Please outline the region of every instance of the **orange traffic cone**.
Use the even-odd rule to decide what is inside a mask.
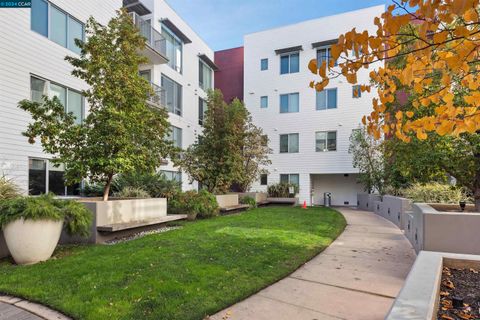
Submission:
[[[306,201],[305,199],[302,207],[303,209],[307,209]]]

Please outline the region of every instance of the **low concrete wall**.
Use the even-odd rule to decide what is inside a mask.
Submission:
[[[231,206],[235,206],[239,205],[239,195],[236,193],[234,194],[216,195],[216,199],[218,204],[220,208],[230,207]]]
[[[257,203],[259,202],[263,202],[267,200],[267,193],[261,192],[248,192],[244,193],[239,193],[238,195],[240,199],[247,196],[254,198]]]
[[[60,241],[61,244],[78,243],[101,243],[113,237],[107,236],[97,231],[97,226],[143,221],[164,217],[167,215],[167,200],[164,198],[152,198],[150,199],[127,199],[117,200],[113,199],[108,201],[93,201],[89,199],[81,199],[80,201],[92,212],[93,218],[90,235],[90,237],[86,238],[75,236],[70,236],[63,231]],[[125,231],[124,233],[120,232],[115,232],[115,236],[120,236],[132,231]]]
[[[375,201],[381,201],[381,196],[377,194],[368,194],[364,193],[362,194],[357,194],[357,207],[362,210],[368,211],[372,211],[373,213],[375,206]]]
[[[0,259],[6,257],[10,255],[9,251],[7,246],[3,235],[3,231],[0,229]]]
[[[397,225],[400,229],[404,230],[406,215],[407,212],[411,210],[411,203],[409,199],[394,196],[386,195],[383,198],[383,208],[381,214],[382,216]]]
[[[415,320],[436,319],[439,305],[439,293],[443,266],[458,268],[471,268],[478,269],[480,266],[480,256],[474,255],[457,254],[436,252],[422,251],[418,256],[406,280],[404,285],[392,306],[385,320]]]

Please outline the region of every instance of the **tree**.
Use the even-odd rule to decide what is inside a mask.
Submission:
[[[381,132],[388,134],[393,131],[398,138],[408,142],[413,134],[423,140],[427,138],[427,132],[436,132],[439,136],[450,135],[457,136],[464,132],[475,133],[480,127],[480,107],[479,51],[480,41],[479,0],[400,0],[393,2],[385,13],[373,20],[378,32],[370,35],[368,31],[358,32],[354,29],[338,37],[338,44],[332,46],[330,63],[318,66],[315,60],[310,61],[309,68],[312,72],[321,76],[320,81],[310,83],[311,87],[321,90],[326,86],[331,78],[344,75],[349,83],[353,84],[357,83],[357,74],[360,70],[378,62],[383,62],[399,57],[405,57],[406,63],[404,68],[391,68],[389,64],[370,72],[370,78],[376,85],[379,99],[373,99],[373,112],[362,121],[368,125],[368,129],[376,138],[380,138]],[[412,102],[414,109],[405,112],[401,109],[392,109],[392,103],[399,86],[413,88],[416,97]],[[434,72],[440,73],[440,87],[431,91]],[[454,101],[455,92],[459,89],[466,90],[461,101]],[[433,104],[439,105],[430,113],[423,113],[423,108]],[[361,91],[370,91],[372,84],[361,84]],[[333,62],[340,58],[339,67],[334,67]]]
[[[263,166],[269,164],[268,155],[270,151],[267,138],[261,129],[252,124],[248,110],[240,100],[234,99],[229,105],[224,102],[221,90],[209,91],[207,103],[208,107],[204,121],[204,128],[202,133],[194,144],[187,149],[179,162],[181,167],[186,171],[192,181],[196,180],[210,192],[215,193],[226,193],[235,182],[243,190],[248,189],[254,179],[264,170]]]
[[[137,53],[145,46],[145,38],[141,36],[126,12],[122,10],[104,27],[91,17],[86,24],[87,42],[75,41],[81,49],[80,57],[65,57],[74,67],[72,74],[86,82],[91,88],[82,92],[88,101],[89,114],[81,124],[75,124],[73,113],[66,113],[58,98],[49,99],[45,96],[42,104],[25,100],[19,102],[19,107],[31,114],[33,120],[24,135],[28,137],[30,143],[34,143],[36,138],[40,139],[44,152],[54,155],[54,163],[65,163],[65,181],[70,184],[78,182],[86,178],[93,182],[104,183],[103,200],[107,200],[113,178],[116,174],[136,171],[153,171],[160,165],[162,159],[170,154],[173,150],[170,142],[166,140],[169,130],[168,115],[165,110],[151,107],[147,104],[147,98],[151,91],[149,83],[138,74],[138,66],[148,61]]]
[[[363,128],[360,128],[353,131],[350,137],[349,153],[351,153],[353,157],[353,166],[359,169],[359,180],[364,186],[366,191],[369,193],[377,191],[381,194],[384,194],[385,180],[385,166],[384,153],[382,142],[375,139]]]

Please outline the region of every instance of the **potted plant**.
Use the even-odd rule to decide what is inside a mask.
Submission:
[[[63,227],[66,228],[67,233],[85,236],[89,234],[89,228],[91,224],[92,216],[90,211],[81,203],[71,200],[65,200],[55,199],[52,193],[36,197],[19,197],[12,199],[0,201],[0,226],[3,230],[6,243],[11,255],[17,264],[32,264],[49,259],[53,253],[59,240]]]

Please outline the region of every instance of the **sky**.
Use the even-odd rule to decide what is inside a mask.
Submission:
[[[236,47],[243,46],[243,35],[280,26],[354,10],[382,4],[392,4],[391,0],[166,0],[170,5],[214,51]]]

